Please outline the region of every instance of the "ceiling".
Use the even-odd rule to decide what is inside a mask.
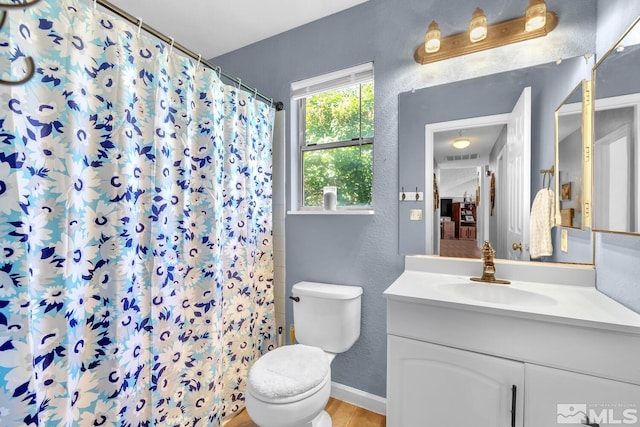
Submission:
[[[485,126],[445,131],[434,133],[434,157],[436,161],[441,166],[448,162],[444,159],[448,156],[457,156],[469,154],[477,154],[479,159],[484,160],[488,159],[489,155],[505,125],[502,124],[498,125]],[[470,140],[471,145],[464,149],[457,149],[453,147],[453,140],[462,137]]]
[[[157,0],[110,0],[110,2],[133,16],[141,18],[143,22],[166,35],[206,59],[210,59],[305,24],[365,2],[367,0],[322,0],[318,1],[284,0],[201,0],[179,1]]]

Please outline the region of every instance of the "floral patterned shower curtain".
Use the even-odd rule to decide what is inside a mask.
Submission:
[[[249,364],[275,343],[272,282],[271,183],[271,139],[274,111],[251,94],[223,84],[215,73],[170,51],[170,47],[138,33],[136,27],[77,0],[45,0],[24,12],[12,12],[0,35],[0,56],[19,68],[25,54],[33,56],[37,69],[35,77],[23,87],[0,87],[0,425],[85,426],[214,425],[242,407],[244,384]]]

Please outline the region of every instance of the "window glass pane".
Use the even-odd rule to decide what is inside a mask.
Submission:
[[[374,100],[373,81],[363,84],[358,84],[344,88],[314,95],[305,99],[306,104],[305,129],[307,145],[318,144],[340,141],[347,141],[355,138],[373,137],[373,116]],[[362,136],[360,132],[360,89],[362,87]]]
[[[321,207],[323,203],[323,186],[337,186],[337,206],[372,206],[372,179],[373,145],[353,146],[303,152],[304,194],[304,207]]]
[[[374,138],[374,87],[373,81],[362,85],[362,138]]]

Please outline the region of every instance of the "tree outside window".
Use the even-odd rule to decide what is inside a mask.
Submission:
[[[374,127],[374,85],[372,80],[367,82],[327,91],[300,99],[302,138],[301,144],[303,207],[322,207],[323,193],[323,186],[337,186],[338,207],[368,207],[372,205],[373,149]]]

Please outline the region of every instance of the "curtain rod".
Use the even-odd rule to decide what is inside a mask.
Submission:
[[[220,73],[220,75],[243,87],[253,93],[264,101],[276,107],[277,111],[283,109],[283,104],[280,102],[275,102],[270,98],[260,93],[255,89],[241,82],[241,79],[230,75],[221,70],[221,68],[212,64],[184,46],[145,23],[142,20],[135,17],[111,3],[105,0],[93,0],[93,4],[99,4],[106,9],[125,19],[131,23],[138,26],[150,34],[167,44],[171,45],[193,59],[213,70]]]

